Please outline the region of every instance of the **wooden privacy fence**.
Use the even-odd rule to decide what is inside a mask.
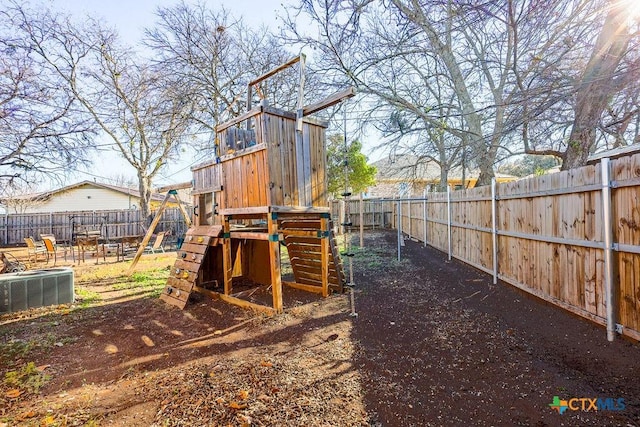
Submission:
[[[396,199],[393,219],[395,228],[400,217],[400,231],[494,276],[494,282],[500,279],[572,312],[607,326],[607,338],[612,341],[616,331],[640,341],[640,154],[613,160],[605,159],[598,165],[496,185],[444,193],[429,193],[420,199]]]
[[[345,211],[348,207],[349,219],[352,228],[359,228],[362,221],[364,228],[391,227],[393,222],[394,208],[394,202],[389,199],[359,199],[355,198],[347,201],[339,200],[333,200],[330,202],[331,214],[335,227],[339,227],[343,223],[345,216]]]
[[[39,238],[40,234],[54,234],[57,240],[68,241],[72,240],[73,227],[94,230],[99,230],[102,236],[107,240],[117,237],[144,234],[146,230],[144,226],[145,222],[139,210],[109,210],[107,211],[75,211],[44,213],[20,214],[8,214],[0,216],[0,246],[9,246],[19,244],[24,244],[24,237],[31,237]],[[175,236],[181,236],[186,232],[187,228],[179,208],[167,208],[164,212],[156,231],[164,231],[171,230]]]

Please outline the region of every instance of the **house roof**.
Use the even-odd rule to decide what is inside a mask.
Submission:
[[[640,152],[640,143],[637,143],[626,146],[620,147],[613,149],[607,150],[590,155],[587,160],[587,164],[590,165],[598,163],[601,159],[606,158],[615,159],[623,156],[630,155]]]
[[[435,161],[431,160],[422,159],[417,156],[405,154],[383,159],[371,164],[377,168],[376,181],[419,181],[436,182],[440,180],[440,176],[441,168]],[[457,166],[448,171],[448,179],[461,180],[463,172],[461,167]],[[465,169],[465,179],[476,178],[479,174],[479,169]],[[495,173],[496,177],[515,178],[510,175]]]
[[[132,188],[122,187],[114,185],[89,181],[85,180],[77,183],[49,191],[13,197],[15,199],[31,199],[45,201],[58,194],[83,187],[89,187],[106,189],[139,198],[140,194],[139,190]],[[152,193],[151,201],[164,201],[164,195],[156,193]]]

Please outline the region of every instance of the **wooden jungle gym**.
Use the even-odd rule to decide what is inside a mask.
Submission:
[[[343,270],[333,235],[327,196],[326,171],[326,123],[308,116],[355,95],[353,88],[335,94],[319,102],[302,106],[304,79],[304,56],[301,55],[250,82],[247,91],[247,112],[216,127],[217,156],[213,160],[193,167],[193,194],[196,207],[194,221],[188,232],[161,297],[167,303],[184,308],[192,292],[197,292],[241,306],[271,313],[283,312],[283,285],[327,296],[331,291],[342,292],[345,281]],[[252,106],[252,89],[260,83],[279,72],[298,63],[300,68],[300,82],[297,112],[290,112],[270,107],[262,100],[258,106]],[[249,282],[255,287],[271,288],[272,304],[268,306],[243,299],[245,292],[234,293],[234,285]],[[281,272],[280,245],[286,247],[293,272],[294,281],[283,281]]]

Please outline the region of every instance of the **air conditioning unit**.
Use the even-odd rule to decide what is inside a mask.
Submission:
[[[72,268],[50,268],[52,269],[33,270],[16,273],[0,274],[0,313],[14,312],[38,307],[70,303],[74,302],[74,274]]]

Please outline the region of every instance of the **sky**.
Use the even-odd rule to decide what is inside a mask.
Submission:
[[[176,4],[180,0],[42,0],[52,9],[71,14],[79,20],[88,15],[103,19],[105,23],[116,28],[124,41],[129,44],[137,44],[143,35],[144,27],[152,26],[155,21],[155,12],[158,7],[166,7]],[[202,0],[211,7],[222,5],[236,17],[242,16],[245,23],[253,27],[264,25],[274,29],[278,28],[277,15],[283,15],[284,5],[290,0],[258,0],[208,1]],[[94,180],[106,182],[105,178],[112,178],[116,176],[124,176],[131,179],[136,186],[135,170],[115,152],[100,152],[94,160],[95,164],[85,173],[78,173],[65,184],[70,184],[84,180]],[[192,177],[190,167],[194,158],[194,153],[186,152],[179,161],[169,165],[154,182],[154,185],[159,186],[175,183],[191,181]],[[51,187],[58,187],[60,183],[51,183]],[[196,0],[185,0],[186,3],[196,3]]]

